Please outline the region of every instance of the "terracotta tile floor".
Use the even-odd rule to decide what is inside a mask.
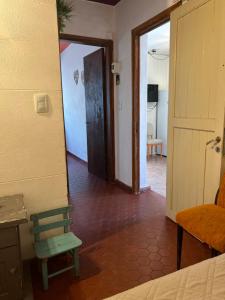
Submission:
[[[166,197],[166,168],[167,158],[165,157],[161,157],[157,155],[152,155],[147,162],[147,173],[149,186],[151,187],[151,190],[165,197]]]
[[[129,194],[117,187],[88,174],[86,166],[68,156],[70,184],[71,202],[74,206],[74,211],[72,215],[74,222],[72,230],[83,240],[84,244],[80,252],[81,268],[81,279],[73,279],[71,272],[65,273],[49,280],[49,291],[42,292],[41,279],[36,263],[32,265],[32,275],[35,300],[47,299],[62,300],[95,300],[104,298],[133,287],[152,279],[165,275],[176,270],[176,225],[165,217],[165,199],[158,194],[150,191],[137,196]],[[205,259],[210,256],[209,250],[193,238],[185,235],[182,265],[187,266]],[[52,260],[50,267],[55,268],[66,261],[65,256]]]

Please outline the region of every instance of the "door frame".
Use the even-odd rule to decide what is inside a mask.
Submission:
[[[106,75],[106,100],[105,115],[106,137],[106,145],[107,151],[106,149],[107,165],[107,179],[111,182],[115,181],[115,140],[114,117],[114,79],[113,75],[111,71],[111,66],[113,62],[113,40],[107,39],[103,39],[77,35],[67,34],[62,33],[59,35],[59,39],[67,40],[79,44],[101,47],[105,48]]]
[[[171,12],[181,5],[182,5],[182,0],[179,0],[178,2],[162,12],[132,30],[132,189],[133,193],[137,194],[141,192],[140,185],[140,40],[141,36],[158,27],[169,21]]]

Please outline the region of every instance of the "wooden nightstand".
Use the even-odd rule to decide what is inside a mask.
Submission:
[[[23,195],[14,195],[12,196],[0,197],[0,300],[19,300],[23,299],[22,265],[20,245],[19,229],[19,225],[27,222],[27,216],[23,201]]]

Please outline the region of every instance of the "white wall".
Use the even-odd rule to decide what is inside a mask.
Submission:
[[[113,39],[114,25],[114,8],[109,5],[103,5],[99,3],[82,0],[71,0],[74,9],[73,14],[73,18],[67,23],[65,28],[64,33],[71,34],[75,34],[83,36],[100,38],[107,39]]]
[[[147,103],[147,123],[150,123],[151,125],[152,137],[153,139],[156,138],[156,110],[155,103]]]
[[[162,91],[168,91],[169,79],[169,57],[164,60],[159,60],[155,59],[149,55],[148,56],[148,82],[154,84],[154,83],[159,85],[159,90]]]
[[[157,137],[163,141],[163,155],[166,156],[167,156],[167,144],[168,124],[168,91],[163,90],[159,92],[158,114],[157,123],[157,130],[158,134]],[[160,153],[160,151],[158,148],[158,153]]]
[[[132,182],[132,84],[131,61],[131,30],[145,21],[156,15],[178,1],[168,0],[121,0],[116,7],[115,17],[116,23],[116,57],[115,59],[121,62],[121,83],[118,89],[117,109],[116,107],[117,115],[117,165],[117,178],[123,182],[131,186]]]
[[[1,48],[0,71],[0,161],[0,196],[23,193],[25,204],[29,214],[35,212],[58,207],[67,204],[67,190],[65,156],[63,119],[58,42],[58,35],[55,0],[42,1],[12,0],[0,0],[0,44]],[[43,92],[48,94],[50,103],[50,113],[43,115],[39,115],[35,112],[33,97],[36,92]],[[30,224],[21,227],[22,252],[24,259],[33,256],[32,243],[33,237],[30,230]]]
[[[114,54],[115,60],[121,62],[121,85],[115,88],[115,134],[116,142],[116,178],[130,186],[132,185],[132,109],[132,85],[131,62],[131,33],[132,29],[161,12],[179,0],[123,0],[114,8],[110,6],[90,2],[83,0],[73,0],[75,9],[74,16],[72,22],[67,23],[65,30],[66,33],[103,38],[114,38],[115,44]]]
[[[157,138],[162,139],[163,141],[163,155],[167,156],[167,139],[168,117],[168,96],[169,90],[168,92],[169,78],[169,58],[164,60],[159,60],[155,59],[148,54],[148,84],[159,84],[159,100],[157,110],[158,110],[157,115]],[[156,109],[155,109],[148,112],[148,121],[152,120],[151,121],[155,130],[156,126]]]
[[[87,141],[86,118],[85,95],[85,91],[84,86],[81,79],[81,73],[84,69],[83,58],[87,55],[99,49],[98,47],[82,45],[73,43],[61,53],[61,62],[62,82],[63,92],[64,114],[65,124],[66,140],[67,150],[71,153],[75,155],[79,158],[85,161],[89,160],[88,159],[87,154]],[[79,80],[76,86],[74,79],[73,74],[75,70],[79,70]]]

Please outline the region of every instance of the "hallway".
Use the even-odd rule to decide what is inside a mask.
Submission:
[[[157,193],[164,197],[166,197],[166,177],[167,159],[166,157],[162,157],[158,155],[151,155],[148,161],[147,162],[147,173],[149,186],[150,186],[152,191]]]
[[[69,154],[68,163],[70,194],[70,201],[74,207],[72,215],[74,223],[70,229],[83,240],[83,246],[80,252],[80,263],[81,275],[80,279],[73,280],[72,273],[68,272],[49,280],[49,289],[46,293],[42,291],[40,275],[35,262],[32,267],[32,275],[35,300],[73,300],[95,300],[104,298],[133,287],[152,279],[162,276],[176,270],[176,227],[174,223],[165,217],[165,198],[151,191],[136,196],[125,192],[115,185],[106,182],[88,173],[86,164],[76,160]],[[197,241],[185,235],[182,265],[187,266],[209,257],[210,251]],[[67,260],[64,256],[51,261],[50,267],[53,269]]]

